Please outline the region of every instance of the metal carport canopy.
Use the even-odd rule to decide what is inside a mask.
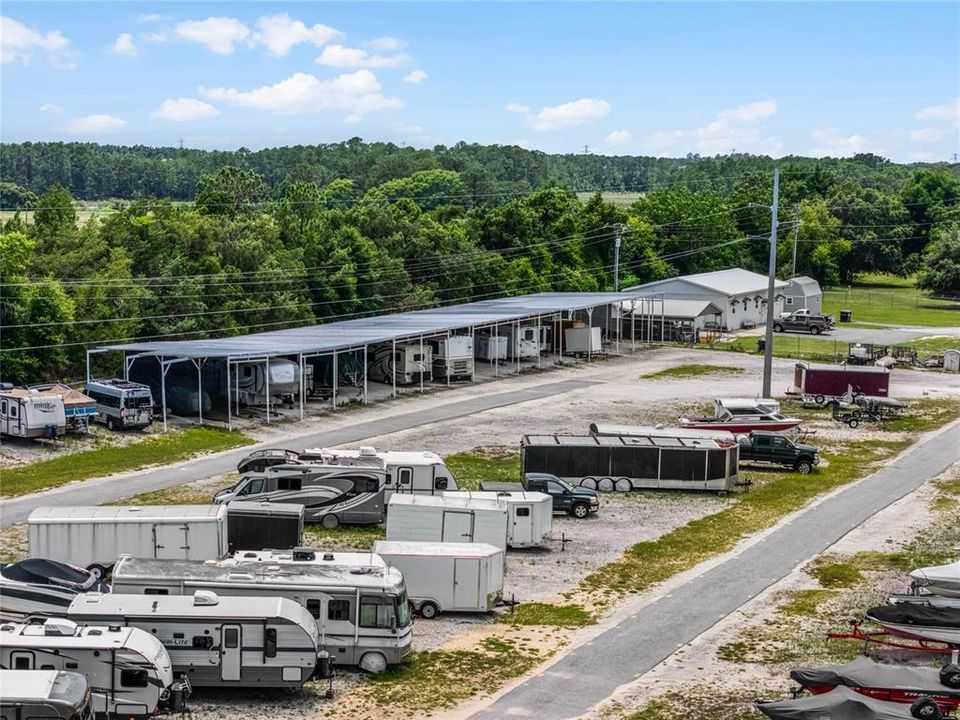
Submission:
[[[150,341],[102,346],[95,351],[121,351],[144,355],[189,358],[233,358],[322,354],[381,342],[441,334],[453,330],[509,323],[570,310],[580,310],[617,303],[636,297],[622,293],[571,293],[545,293],[501,298],[401,313],[391,314],[239,336],[202,340]]]

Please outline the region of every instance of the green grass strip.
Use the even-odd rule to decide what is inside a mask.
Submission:
[[[684,364],[667,368],[662,370],[646,374],[641,376],[642,379],[668,378],[677,379],[692,378],[710,375],[739,375],[747,373],[745,369],[737,367],[730,367],[705,364]]]

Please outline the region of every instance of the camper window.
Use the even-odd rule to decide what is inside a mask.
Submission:
[[[376,478],[360,477],[354,478],[354,493],[373,493],[379,491],[379,483]]]
[[[122,687],[137,687],[142,688],[148,686],[148,675],[146,670],[142,669],[127,669],[120,672],[120,682]]]
[[[264,653],[267,658],[272,658],[277,656],[277,630],[274,628],[266,628],[264,638]]]
[[[16,405],[11,404],[9,409],[9,413],[11,417],[16,418],[17,416],[17,411],[18,409]]]
[[[239,632],[237,628],[226,628],[224,632],[224,647],[231,649],[239,648]]]
[[[264,482],[262,478],[258,478],[252,480],[239,491],[239,495],[244,495],[258,494],[262,492]]]
[[[443,491],[448,489],[449,485],[449,480],[445,477],[436,477],[434,483],[434,489]]]
[[[350,610],[350,601],[345,599],[331,599],[328,603],[328,620],[347,621],[351,621]]]
[[[144,595],[169,595],[169,590],[165,588],[144,588]]]
[[[367,628],[392,628],[394,624],[394,607],[392,598],[382,597],[361,596],[360,603],[360,626]]]
[[[0,411],[4,414],[8,413],[7,412],[7,403],[4,399],[4,401],[0,402]]]
[[[526,507],[517,507],[515,513],[517,517],[530,517],[530,508]]]
[[[243,370],[243,374],[244,378],[248,378],[252,376],[253,372],[253,368],[249,365],[244,365]]]
[[[315,619],[320,617],[321,609],[321,603],[319,599],[307,599],[305,606],[308,611]]]
[[[192,647],[196,649],[210,649],[213,645],[213,637],[208,635],[192,636]]]
[[[412,480],[413,472],[411,468],[405,468],[407,467],[398,469],[398,481],[401,486],[409,486]]]
[[[277,481],[277,489],[282,491],[287,490],[291,490],[298,491],[302,489],[302,478],[280,477]]]

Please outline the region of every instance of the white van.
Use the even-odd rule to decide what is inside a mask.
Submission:
[[[110,430],[136,429],[148,426],[153,422],[154,400],[149,386],[121,379],[93,379],[86,384],[85,394],[96,402],[97,414],[94,419],[107,425]]]

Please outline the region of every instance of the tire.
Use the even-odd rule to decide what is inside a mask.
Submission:
[[[854,417],[855,418],[851,418],[848,422],[848,426],[852,429],[856,429],[859,425],[860,423],[859,419]]]
[[[93,564],[87,567],[87,569],[91,574],[99,580],[103,580],[108,573],[108,569],[103,566],[98,564]]]
[[[588,477],[581,480],[580,486],[593,490],[597,490],[597,480],[591,477]]]
[[[783,332],[783,327],[780,323],[775,323],[773,327],[773,331],[778,333]]]
[[[857,409],[852,411],[851,416],[859,420],[860,419],[861,419],[863,414],[861,410]]]
[[[960,689],[960,665],[952,664],[946,664],[940,671],[939,675],[941,683],[947,687],[953,689]]]
[[[811,328],[811,334],[814,335],[818,335],[821,333],[821,329],[819,327],[815,326]]]
[[[574,518],[579,519],[584,519],[588,517],[589,513],[589,506],[585,503],[575,503],[571,508],[570,513]]]
[[[809,474],[812,470],[812,464],[807,460],[803,459],[796,462],[795,467],[795,471],[803,475]]]
[[[324,515],[321,519],[321,525],[326,529],[336,529],[340,524],[339,518],[333,513]]]
[[[620,478],[615,481],[614,486],[615,491],[620,492],[628,492],[632,490],[632,484],[628,478]]]
[[[383,672],[387,667],[387,662],[385,656],[378,652],[366,652],[361,658],[358,664],[360,668],[366,672],[373,674]]]
[[[611,492],[614,488],[614,481],[610,478],[601,478],[598,482],[598,490],[605,492]]]
[[[113,419],[111,415],[107,417],[106,425],[108,429],[108,430],[113,431],[115,430],[115,424]]]
[[[940,720],[943,716],[942,712],[938,704],[932,699],[926,696],[922,696],[911,704],[910,709],[911,715],[919,720]]]
[[[421,617],[427,620],[431,620],[434,619],[440,615],[440,608],[434,603],[430,601],[426,601],[419,607],[419,613]]]
[[[819,405],[823,405],[825,401],[825,397],[819,394],[814,397],[814,400],[815,404]]]

